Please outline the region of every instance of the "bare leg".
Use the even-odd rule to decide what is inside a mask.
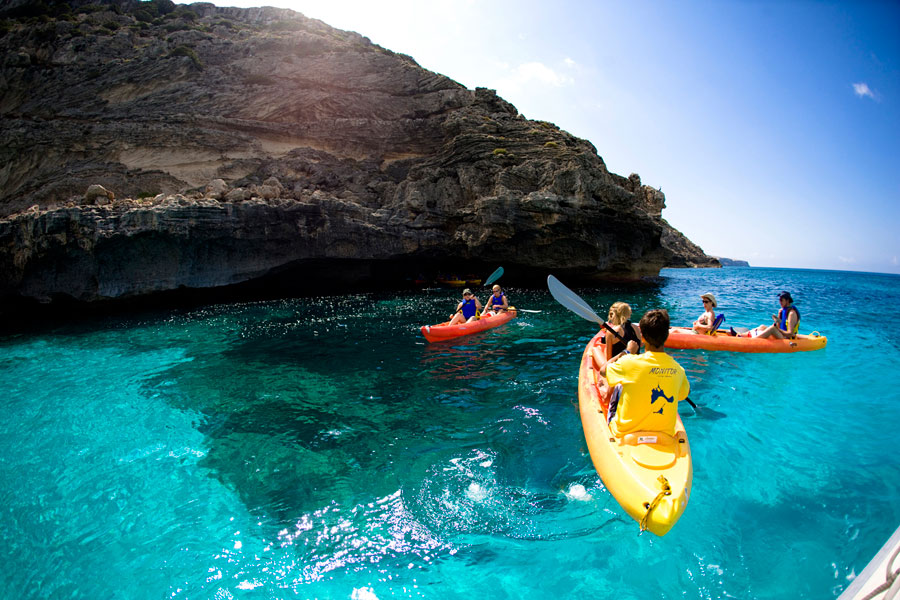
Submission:
[[[760,331],[757,337],[762,338],[766,338],[773,337],[777,339],[784,339],[785,337],[779,328],[774,325],[766,327]]]
[[[460,311],[454,315],[449,324],[450,325],[455,325],[463,322],[466,320],[465,319]]]

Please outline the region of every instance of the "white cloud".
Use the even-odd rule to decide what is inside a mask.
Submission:
[[[852,264],[856,263],[856,259],[855,259],[851,257],[838,256],[839,263],[840,262],[844,264]]]
[[[528,86],[541,85],[556,87],[568,86],[574,84],[574,79],[570,76],[559,73],[541,62],[527,62],[519,65],[511,70],[509,74],[503,77],[494,84],[498,92],[504,91],[518,91]]]
[[[572,84],[574,81],[570,76],[561,75],[552,69],[539,62],[531,62],[520,65],[514,72],[514,77],[523,83],[539,82],[559,87]]]
[[[875,96],[873,92],[866,83],[861,82],[859,83],[854,83],[852,84],[855,94],[860,97],[868,97],[875,100]]]
[[[564,58],[564,64],[568,67],[573,68],[578,65],[577,64],[574,60],[569,57]]]
[[[900,266],[900,257],[897,256],[893,256],[890,260],[889,262],[894,266]]]

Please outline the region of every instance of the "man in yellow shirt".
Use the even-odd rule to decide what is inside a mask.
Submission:
[[[618,437],[633,431],[660,431],[674,436],[678,402],[688,397],[690,386],[684,370],[671,356],[664,352],[664,345],[669,333],[670,320],[666,310],[656,309],[647,312],[642,318],[639,325],[646,347],[645,354],[633,355],[626,350],[612,358],[601,373],[605,375],[614,392],[610,402],[608,417],[611,432]]]

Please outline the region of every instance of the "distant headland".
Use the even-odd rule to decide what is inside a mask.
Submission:
[[[433,278],[440,273],[478,273],[504,264],[508,284],[538,284],[550,270],[573,284],[656,276],[662,267],[720,266],[661,218],[666,196],[633,173],[627,177],[611,173],[593,145],[545,121],[529,120],[492,90],[467,88],[353,32],[342,31],[289,10],[221,8],[208,3],[176,5],[169,0],[82,2],[0,0],[0,72],[5,88],[0,108],[0,302],[25,299],[44,303],[132,298],[169,290],[215,288],[256,282],[313,292],[323,284],[398,285],[417,277]]]
[[[723,267],[749,267],[750,265],[748,261],[742,260],[737,260],[724,257],[714,257],[719,261]]]

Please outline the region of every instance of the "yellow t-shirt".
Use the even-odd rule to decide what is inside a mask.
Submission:
[[[622,392],[614,419],[610,424],[611,432],[618,437],[633,431],[661,431],[674,436],[678,402],[688,396],[690,387],[685,371],[673,358],[664,352],[646,352],[640,355],[624,356],[607,367],[607,379],[611,387],[622,383]]]

